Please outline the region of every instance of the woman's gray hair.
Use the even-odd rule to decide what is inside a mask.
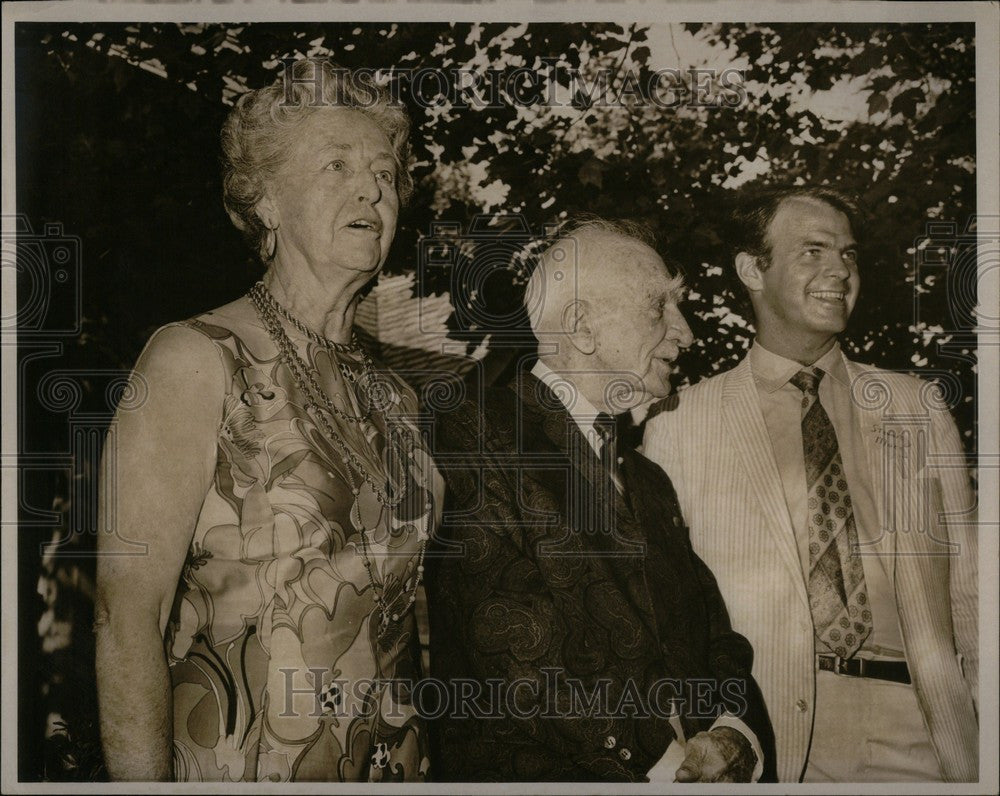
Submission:
[[[319,108],[334,106],[355,109],[369,117],[385,134],[391,143],[398,167],[396,188],[401,204],[405,204],[412,194],[413,182],[408,168],[410,153],[409,137],[410,121],[402,105],[392,103],[387,91],[373,82],[370,70],[353,71],[337,66],[327,59],[305,58],[294,62],[286,73],[266,87],[242,94],[222,127],[223,200],[227,213],[254,252],[266,263],[268,231],[256,211],[269,180],[274,178],[284,163],[289,144],[299,123]]]

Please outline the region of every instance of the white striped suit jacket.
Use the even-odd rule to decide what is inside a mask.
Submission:
[[[906,656],[924,719],[945,781],[978,780],[978,725],[975,705],[978,685],[978,570],[973,497],[959,434],[933,383],[845,360],[864,438],[875,498],[883,517],[878,537],[859,536],[863,547],[889,560]],[[763,692],[775,731],[780,781],[799,781],[807,760],[815,700],[815,671],[813,629],[805,583],[778,471],[747,358],[735,368],[681,392],[677,408],[652,418],[646,426],[643,453],[665,469],[676,488],[694,548],[715,574],[731,615],[733,628],[750,639],[755,651],[754,674]]]

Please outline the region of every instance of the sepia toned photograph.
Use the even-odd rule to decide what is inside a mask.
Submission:
[[[3,4],[2,777],[4,792],[194,792],[210,781],[253,791],[364,792],[526,793],[715,792],[729,782],[781,793],[997,792],[1000,384],[1000,12],[996,3],[67,3]]]

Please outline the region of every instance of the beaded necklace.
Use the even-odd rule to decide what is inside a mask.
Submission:
[[[335,415],[349,422],[362,423],[368,420],[373,406],[372,396],[379,393],[373,391],[375,384],[372,361],[366,351],[360,346],[356,334],[352,334],[352,344],[338,343],[315,333],[277,302],[260,280],[252,288],[249,295],[270,334],[273,330],[278,333],[279,339],[272,333],[272,337],[278,345],[283,359],[293,371],[293,376],[297,375],[295,367],[309,382],[313,394],[323,398],[325,407]],[[308,367],[298,354],[288,338],[276,314],[281,315],[314,343],[332,353],[358,352],[361,357],[363,372],[360,380],[346,363],[336,360],[341,373],[347,380],[360,386],[368,399],[368,406],[360,417],[342,411],[335,406],[319,385],[315,369]]]
[[[278,316],[283,317],[312,341],[332,352],[361,352],[364,373],[359,379],[347,378],[364,390],[367,383],[373,390],[379,383],[374,373],[371,359],[353,336],[351,345],[336,343],[313,332],[278,303],[262,282],[256,282],[248,296],[266,330],[278,349],[282,360],[305,399],[305,407],[310,416],[319,421],[327,435],[339,448],[351,493],[355,498],[352,520],[360,530],[363,561],[379,616],[377,635],[380,640],[389,628],[390,622],[396,622],[416,602],[416,593],[424,571],[423,563],[427,544],[426,534],[421,537],[416,567],[409,590],[404,589],[391,604],[386,602],[384,585],[375,580],[374,567],[369,552],[368,530],[363,522],[357,499],[360,493],[360,486],[355,473],[370,486],[380,504],[386,508],[395,508],[402,500],[406,491],[404,478],[397,495],[389,495],[393,490],[388,478],[383,489],[332,425],[328,415],[333,415],[352,422],[370,425],[368,421],[372,407],[382,415],[388,444],[397,448],[395,456],[401,456],[384,414],[391,397],[384,385],[382,398],[377,394],[368,401],[368,409],[362,417],[340,412],[320,385],[318,372],[301,358],[286,333]],[[391,610],[402,597],[407,597],[406,603],[396,611]],[[414,456],[411,436],[406,454],[410,459]],[[343,373],[346,366],[339,362]]]

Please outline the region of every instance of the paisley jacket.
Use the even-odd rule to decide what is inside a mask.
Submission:
[[[439,704],[432,705],[432,769],[438,779],[468,781],[642,781],[673,740],[678,722],[686,737],[709,728],[719,713],[737,714],[756,734],[765,754],[763,779],[773,779],[773,736],[760,693],[750,674],[754,654],[746,639],[732,631],[727,612],[711,572],[693,552],[671,484],[660,468],[637,453],[623,449],[620,475],[625,484],[623,496],[559,399],[533,375],[523,372],[508,386],[492,390],[479,405],[471,400],[436,415],[431,452],[448,485],[444,519],[428,555],[431,678],[438,680]]]

